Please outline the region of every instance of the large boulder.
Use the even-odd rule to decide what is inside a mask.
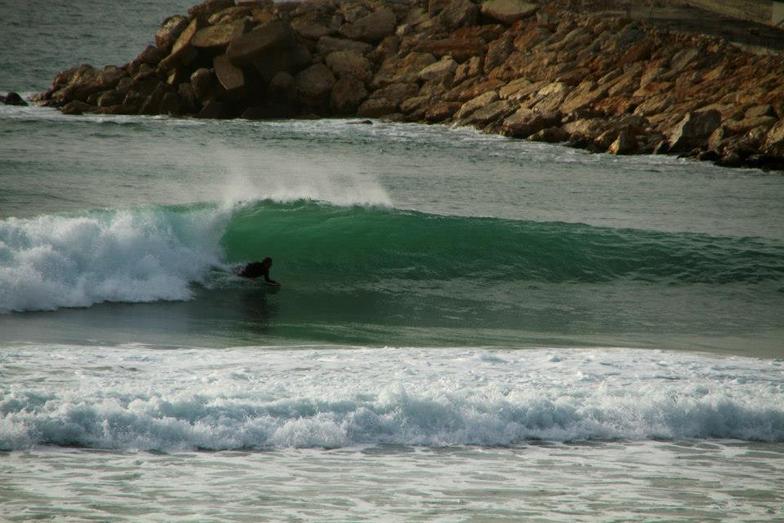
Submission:
[[[561,114],[557,112],[545,113],[524,108],[521,108],[513,114],[505,119],[502,125],[502,133],[508,136],[520,138],[526,138],[544,129],[559,126],[561,122]]]
[[[538,8],[538,5],[521,0],[488,0],[481,5],[481,12],[483,15],[498,21],[504,24],[510,25],[519,20],[530,16],[534,14]]]
[[[326,63],[336,76],[341,77],[345,77],[349,76],[355,78],[364,82],[370,79],[371,73],[371,65],[368,59],[363,56],[359,51],[335,51],[326,56]]]
[[[385,7],[382,7],[369,14],[356,20],[352,23],[345,24],[341,29],[341,33],[350,39],[373,43],[378,43],[384,38],[394,33],[396,25],[396,16],[391,10]]]
[[[190,78],[190,83],[197,99],[203,101],[212,98],[215,93],[217,86],[217,80],[213,72],[205,68],[200,68],[193,72]]]
[[[435,57],[429,53],[412,52],[401,58],[399,57],[392,57],[385,60],[380,67],[373,80],[373,86],[383,86],[395,83],[405,83],[416,82],[420,71],[426,67],[436,62]]]
[[[229,94],[237,93],[243,90],[245,86],[245,76],[242,69],[232,64],[225,55],[219,55],[213,59],[213,67],[215,75],[219,83]]]
[[[206,0],[203,2],[193,6],[188,9],[188,13],[191,18],[195,18],[199,17],[205,19],[218,12],[235,6],[235,0]]]
[[[449,84],[452,80],[458,66],[454,59],[450,56],[444,56],[441,60],[425,67],[418,73],[418,79],[425,81],[430,81]]]
[[[470,0],[450,0],[441,10],[436,19],[439,26],[448,31],[454,30],[464,26],[471,26],[477,24],[479,12],[479,6],[474,3]]]
[[[199,30],[193,37],[191,41],[192,46],[198,48],[225,48],[231,41],[245,33],[250,27],[249,22],[244,19],[234,20],[236,21],[206,27]]]
[[[5,97],[0,97],[0,102],[4,103],[7,105],[24,106],[28,105],[17,92],[8,92]]]
[[[313,65],[297,74],[295,78],[295,86],[297,97],[303,104],[309,107],[318,109],[327,103],[336,79],[331,70],[326,65],[318,63]]]
[[[355,78],[349,76],[338,79],[333,86],[330,99],[330,107],[335,114],[344,115],[355,115],[360,104],[367,98],[368,93],[363,82]]]
[[[356,51],[363,54],[366,54],[372,50],[372,45],[365,43],[347,39],[324,36],[318,40],[316,47],[319,54],[324,55],[337,51]]]
[[[241,35],[231,41],[227,48],[226,55],[231,62],[238,66],[251,65],[258,60],[292,45],[294,39],[290,25],[282,20],[274,20],[247,33]]]
[[[675,127],[670,134],[669,143],[671,152],[685,152],[696,148],[705,146],[710,136],[721,124],[721,113],[717,110],[714,109],[705,111],[697,111],[689,112]]]
[[[164,49],[169,49],[188,25],[188,20],[185,16],[176,15],[168,18],[164,21],[155,36],[155,43],[157,47]]]
[[[764,151],[770,155],[784,158],[784,118],[783,118],[770,128],[765,138],[764,145]]]

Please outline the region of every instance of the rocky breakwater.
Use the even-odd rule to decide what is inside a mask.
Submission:
[[[285,3],[209,0],[190,9],[187,15],[165,19],[152,44],[127,65],[96,68],[85,64],[57,74],[50,89],[36,98],[39,103],[58,107],[65,113],[190,115],[205,118],[268,118],[350,116],[472,126],[486,131],[539,141],[562,142],[594,151],[621,154],[671,153],[732,165],[784,168],[784,57],[751,55],[717,37],[670,32],[620,17],[596,16],[570,8],[568,2],[544,2],[540,5],[519,0],[489,0],[481,4],[468,0],[315,0]]]

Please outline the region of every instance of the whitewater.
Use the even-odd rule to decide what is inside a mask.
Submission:
[[[0,520],[202,521],[598,521],[779,521],[784,516],[784,179],[779,173],[721,168],[671,157],[616,157],[486,135],[467,129],[344,120],[204,121],[163,117],[63,116],[53,109],[0,106]],[[106,2],[100,7],[32,1],[24,12],[0,0],[0,89],[29,93],[45,89],[54,72],[78,62],[122,63],[144,46],[163,17],[186,10],[188,2]],[[277,290],[235,276],[236,266],[271,255]],[[106,19],[138,22],[120,28]]]

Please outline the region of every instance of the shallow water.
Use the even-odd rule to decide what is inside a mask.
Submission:
[[[117,520],[301,520],[777,520],[782,518],[784,407],[784,178],[774,173],[729,169],[663,157],[614,157],[484,135],[471,130],[344,120],[259,122],[214,122],[158,117],[64,117],[52,109],[0,107],[0,513],[10,521],[44,518]],[[25,12],[0,1],[0,89],[43,91],[55,71],[85,60],[98,64],[126,62],[149,41],[159,20],[186,7],[175,3],[134,4],[132,17],[127,4],[31,3]],[[272,276],[284,285],[274,290],[233,276],[237,263],[272,255]]]

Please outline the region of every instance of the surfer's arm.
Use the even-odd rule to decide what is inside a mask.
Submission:
[[[265,272],[263,275],[265,283],[269,285],[278,286],[280,286],[280,283],[271,279],[268,272]]]

